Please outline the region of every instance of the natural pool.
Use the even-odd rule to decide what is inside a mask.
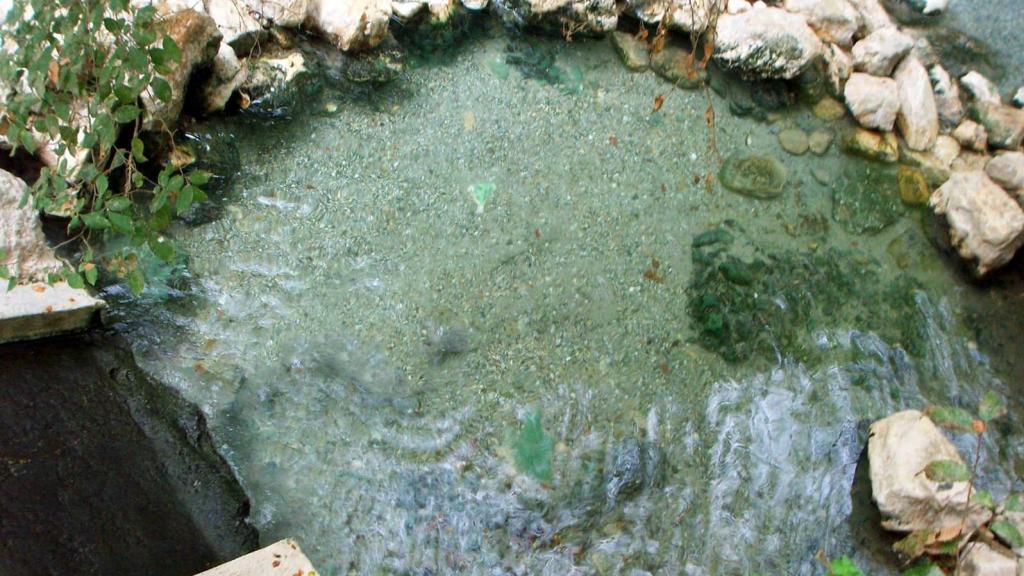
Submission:
[[[1012,332],[999,347],[977,343],[986,325],[967,316],[990,304],[935,247],[935,225],[923,208],[906,208],[898,201],[894,171],[843,154],[834,143],[824,155],[791,156],[780,150],[776,133],[788,127],[839,130],[799,105],[775,110],[763,120],[735,116],[738,85],[722,82],[722,93],[677,90],[653,73],[629,73],[607,41],[534,40],[530,50],[555,57],[558,83],[514,63],[505,32],[493,28],[383,88],[327,87],[279,119],[245,115],[208,121],[197,130],[237,149],[241,169],[223,192],[219,210],[180,225],[173,234],[189,254],[187,273],[120,310],[144,370],[177,388],[207,414],[212,432],[253,499],[254,520],[265,542],[293,535],[325,574],[809,574],[821,571],[813,556],[850,554],[871,574],[896,573],[856,474],[869,422],[896,410],[949,401],[972,409],[987,389],[1015,398],[988,357],[1019,354]],[[788,179],[779,197],[763,200],[730,192],[707,177],[736,152],[768,154],[783,162]],[[1020,404],[986,443],[983,484],[998,497],[1021,485]],[[716,111],[714,153],[704,117],[710,101]],[[651,108],[658,94],[668,96],[657,114]]]

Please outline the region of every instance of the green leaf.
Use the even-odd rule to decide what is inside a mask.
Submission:
[[[1003,505],[1004,510],[1011,512],[1024,512],[1024,496],[1020,493],[1012,493],[1005,501]]]
[[[186,212],[192,204],[195,190],[191,185],[187,185],[178,194],[176,198],[176,206],[175,204],[176,213],[180,215]]]
[[[108,211],[117,212],[123,212],[131,206],[131,200],[124,196],[115,196],[109,199],[108,199],[105,205]]]
[[[125,214],[115,212],[111,212],[107,215],[112,225],[114,230],[123,233],[132,233],[133,225],[131,217]]]
[[[97,280],[98,274],[97,267],[93,264],[92,266],[86,267],[84,271],[86,280],[90,285],[95,285]]]
[[[1005,520],[1001,519],[990,524],[989,529],[1012,548],[1020,548],[1024,547],[1024,538],[1015,525]]]
[[[849,557],[844,556],[830,562],[830,572],[832,576],[864,576],[863,572],[856,565]]]
[[[100,214],[90,212],[81,215],[81,219],[88,228],[93,229],[106,229],[110,228],[110,222],[105,217]]]
[[[127,274],[127,284],[132,293],[136,296],[140,295],[143,291],[145,286],[145,281],[141,272],[136,269]]]
[[[122,85],[115,86],[113,90],[116,97],[121,104],[131,104],[135,102],[137,95],[135,91],[127,85],[121,84]]]
[[[0,280],[5,280],[9,278],[10,274],[9,270],[7,266],[0,266]]]
[[[189,180],[191,184],[195,186],[200,187],[208,183],[209,179],[209,173],[200,170],[196,170],[189,174]]]
[[[71,288],[80,289],[84,288],[85,284],[83,279],[81,275],[76,272],[70,272],[67,277],[67,283]]]
[[[168,193],[166,188],[157,186],[154,196],[150,203],[150,211],[155,213],[161,210],[167,202]]]
[[[168,59],[175,62],[180,62],[182,57],[180,49],[174,39],[169,36],[164,36],[162,42],[162,47],[165,54]]]
[[[153,237],[149,240],[148,244],[150,248],[156,256],[165,262],[169,263],[173,261],[175,256],[174,244],[162,238]]]
[[[152,79],[150,85],[156,98],[165,104],[170,102],[172,97],[172,90],[170,84],[164,79],[157,76]]]
[[[117,122],[122,124],[132,122],[138,117],[141,111],[136,105],[122,105],[115,110],[114,117]]]
[[[971,414],[964,410],[956,407],[934,406],[928,409],[926,413],[936,425],[949,429],[964,432],[973,432],[973,426],[974,418]]]
[[[1005,401],[1002,397],[992,391],[987,391],[981,401],[979,407],[979,415],[981,419],[987,422],[1003,416],[1007,414],[1007,409]]]
[[[933,461],[926,466],[924,470],[926,477],[935,482],[943,483],[950,482],[965,482],[969,480],[971,476],[970,472],[963,463],[953,460],[940,459]]]
[[[543,430],[540,413],[537,411],[527,417],[518,436],[513,445],[515,463],[519,470],[541,481],[547,481],[551,479],[552,473],[551,461],[554,447],[554,440]]]
[[[146,162],[147,160],[144,154],[144,144],[141,139],[137,137],[133,137],[131,143],[131,149],[133,158],[137,162]]]
[[[992,494],[986,490],[976,490],[972,496],[972,501],[979,505],[991,510],[995,508],[995,503]]]
[[[101,173],[96,177],[95,184],[97,193],[101,196],[107,192],[109,185],[108,179],[106,175]]]

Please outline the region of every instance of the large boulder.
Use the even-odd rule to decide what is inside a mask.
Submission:
[[[973,105],[973,112],[979,123],[984,126],[988,134],[988,143],[993,148],[1013,150],[1019,148],[1024,140],[1024,110],[1000,104],[995,104],[988,102],[978,102]]]
[[[979,277],[1009,262],[1024,240],[1024,213],[1018,203],[982,171],[953,172],[949,180],[933,193],[930,204],[937,214],[944,214],[949,224],[952,243],[963,258],[976,262],[976,272]]]
[[[852,46],[854,37],[862,27],[862,19],[860,13],[846,0],[785,0],[785,9],[803,15],[807,22],[818,34],[824,40],[846,48]]]
[[[987,162],[985,169],[986,174],[995,182],[1008,191],[1018,191],[1024,189],[1024,153],[1017,151],[1001,153]]]
[[[254,15],[258,17],[263,24],[289,28],[301,26],[305,21],[314,0],[245,0],[245,3]]]
[[[909,410],[891,415],[871,424],[868,442],[868,453],[872,495],[882,515],[882,524],[885,529],[901,532],[934,531],[959,526],[966,517],[966,532],[972,532],[991,518],[991,512],[976,503],[966,504],[969,488],[967,482],[940,483],[930,480],[922,471],[931,463],[938,460],[962,461],[955,447],[928,417],[916,410]]]
[[[798,75],[816,58],[822,55],[824,47],[802,16],[776,8],[770,8],[760,4],[748,11],[737,14],[724,14],[718,19],[714,56],[716,60],[725,66],[739,71],[744,76],[758,78],[792,79]]]
[[[5,261],[0,259],[0,265],[5,265],[12,276],[21,282],[31,282],[45,280],[49,272],[59,270],[62,265],[46,242],[38,215],[31,202],[19,209],[19,205],[27,187],[23,181],[8,172],[0,170],[0,246],[8,252]]]
[[[356,51],[376,47],[385,37],[392,12],[390,0],[311,0],[306,22],[309,27],[344,51]]]
[[[626,0],[625,7],[626,13],[648,24],[658,24],[667,14],[668,18],[667,27],[685,32],[700,32],[706,29],[712,22],[715,15],[724,11],[726,4],[725,0]]]
[[[170,71],[165,77],[171,88],[171,98],[166,102],[160,100],[151,92],[143,93],[142,100],[146,112],[143,125],[143,129],[151,131],[175,125],[183,107],[190,80],[194,71],[211,63],[218,53],[222,36],[218,29],[215,21],[209,16],[191,9],[185,9],[168,15],[160,20],[161,33],[173,39],[180,49],[182,59],[168,64]]]
[[[909,148],[918,151],[930,150],[934,144],[939,131],[939,120],[934,96],[928,74],[924,67],[915,56],[907,56],[897,67],[893,77],[896,81],[899,101],[899,111],[897,117],[897,124]]]
[[[880,77],[862,73],[853,73],[846,83],[844,91],[844,98],[848,108],[857,120],[863,127],[885,131],[891,131],[900,108],[899,94],[896,80],[885,77]]]
[[[914,44],[913,39],[895,28],[884,28],[868,35],[853,46],[851,53],[855,70],[878,76],[889,76],[895,67],[910,51]]]
[[[298,50],[276,56],[264,55],[247,59],[248,73],[241,88],[252,105],[258,108],[274,109],[291,105],[300,97],[300,88],[301,80],[309,75],[305,59],[302,53]]]

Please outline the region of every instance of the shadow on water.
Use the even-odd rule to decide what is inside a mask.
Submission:
[[[24,576],[51,574],[145,574],[155,576],[186,576],[253,550],[259,541],[255,530],[245,522],[250,503],[212,444],[202,415],[171,389],[155,383],[140,373],[117,337],[82,336],[0,346],[0,573]]]

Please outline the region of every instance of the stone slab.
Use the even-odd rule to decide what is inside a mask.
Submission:
[[[207,571],[200,573],[195,576],[315,576],[316,573],[311,563],[302,552],[297,543],[291,539],[285,539]]]
[[[25,285],[19,285],[8,291],[0,288],[0,343],[33,339],[85,329],[92,325],[97,316],[97,312],[105,306],[104,302],[91,296],[84,290],[72,288],[65,283],[59,283],[51,286],[44,283],[34,283]]]

